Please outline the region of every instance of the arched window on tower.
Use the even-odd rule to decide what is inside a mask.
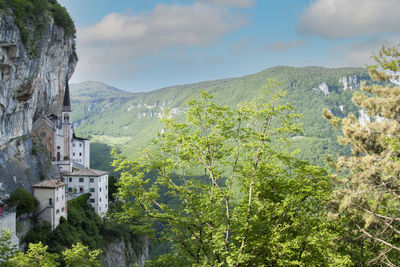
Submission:
[[[65,123],[69,123],[69,116],[70,115],[66,114],[64,116],[64,121]]]

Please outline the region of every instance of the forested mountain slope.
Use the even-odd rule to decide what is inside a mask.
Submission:
[[[153,138],[162,128],[158,118],[164,109],[168,109],[173,116],[182,116],[185,109],[185,101],[190,98],[198,96],[201,89],[214,95],[216,102],[227,105],[235,105],[244,100],[251,100],[269,83],[268,78],[278,81],[281,88],[288,92],[282,101],[291,103],[295,112],[301,113],[305,115],[301,121],[304,129],[302,135],[292,136],[293,148],[299,148],[301,157],[318,164],[325,164],[325,159],[328,154],[333,155],[347,153],[346,149],[337,144],[337,135],[332,128],[323,118],[321,113],[324,106],[341,118],[351,112],[359,116],[359,111],[351,101],[352,94],[359,86],[360,80],[369,80],[366,69],[356,68],[291,67],[281,66],[267,69],[258,73],[241,77],[169,87],[146,93],[132,93],[123,91],[98,82],[86,82],[71,85],[71,92],[74,120],[78,122],[77,134],[91,137],[94,144],[92,148],[92,153],[106,155],[109,151],[111,146],[117,146],[127,157],[132,157]],[[105,167],[106,157],[97,162],[92,162],[95,168]]]

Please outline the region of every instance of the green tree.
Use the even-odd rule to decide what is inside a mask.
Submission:
[[[173,252],[158,259],[154,264],[209,266],[232,266],[347,265],[349,260],[335,252],[331,224],[326,218],[325,208],[330,192],[330,183],[324,170],[297,159],[285,149],[287,143],[284,137],[301,130],[291,121],[300,116],[290,113],[291,106],[278,104],[284,93],[273,93],[269,90],[264,90],[262,96],[250,102],[245,102],[234,108],[214,104],[212,96],[203,92],[199,99],[190,99],[185,122],[179,122],[166,116],[163,120],[165,130],[144,153],[142,157],[132,161],[119,157],[112,164],[121,172],[119,197],[124,200],[124,218],[143,217],[151,222],[163,223],[164,229],[163,238],[173,243]]]
[[[0,242],[0,266],[3,267],[9,267],[13,266],[9,261],[15,254],[17,251],[17,247],[11,245],[11,233],[7,231],[1,231]]]
[[[116,194],[118,190],[117,189],[117,185],[116,185],[118,181],[117,179],[114,175],[110,175],[108,179],[108,199],[113,202],[115,199],[115,194]]]
[[[398,134],[400,125],[400,87],[390,82],[398,78],[400,67],[400,54],[397,47],[389,48],[382,47],[378,55],[374,56],[377,64],[369,67],[370,76],[379,82],[368,87],[364,82],[361,87],[361,91],[354,94],[353,101],[364,110],[373,118],[371,122],[360,123],[352,113],[346,118],[342,119],[335,117],[328,111],[324,109],[324,115],[336,128],[340,128],[343,135],[338,141],[342,144],[352,146],[352,155],[340,157],[334,165],[340,173],[338,176],[334,177],[338,187],[336,191],[338,212],[346,220],[348,231],[353,233],[352,245],[357,242],[360,250],[358,264],[398,266],[400,262],[400,166],[400,138]]]
[[[88,247],[81,244],[82,243],[77,243],[76,245],[72,245],[72,249],[67,249],[62,252],[63,257],[67,267],[100,267],[100,262],[98,258],[101,252],[101,250],[96,250],[90,251]]]
[[[25,213],[33,213],[39,205],[38,201],[35,197],[25,190],[21,188],[18,188],[11,193],[9,198],[5,200],[5,203],[9,206],[16,206],[16,215],[19,216]]]
[[[47,252],[47,247],[40,242],[36,244],[30,243],[28,251],[26,253],[18,252],[16,256],[13,257],[10,261],[14,266],[25,267],[55,267],[61,265],[57,262],[59,255]]]
[[[48,246],[43,244],[40,242],[36,244],[30,243],[28,251],[25,253],[19,252],[11,257],[7,257],[5,262],[0,262],[0,266],[7,266],[30,267],[54,267],[59,266],[60,255],[53,253],[47,252]],[[98,258],[102,250],[91,250],[87,247],[78,242],[76,245],[72,245],[72,249],[65,249],[62,253],[63,259],[65,263],[65,266],[84,267],[100,267],[100,263]]]

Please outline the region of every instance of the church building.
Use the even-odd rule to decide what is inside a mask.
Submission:
[[[68,79],[66,83],[61,114],[42,115],[39,119],[34,122],[33,130],[41,139],[43,145],[48,149],[52,164],[56,166],[60,173],[61,180],[66,186],[65,190],[66,198],[71,199],[71,197],[79,195],[83,193],[90,193],[91,195],[89,202],[100,216],[104,216],[108,209],[108,172],[90,169],[90,144],[89,139],[77,137],[74,132],[71,112],[72,114]]]

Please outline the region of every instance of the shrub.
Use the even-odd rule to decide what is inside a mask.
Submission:
[[[5,203],[9,206],[16,206],[16,209],[17,217],[25,213],[33,213],[39,205],[39,202],[35,197],[25,190],[21,188],[18,188],[11,193],[9,198],[5,200]]]

